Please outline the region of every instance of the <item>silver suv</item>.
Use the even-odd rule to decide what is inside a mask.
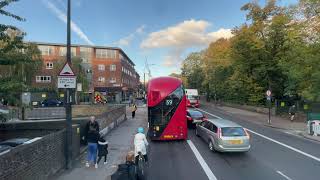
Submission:
[[[247,152],[250,148],[250,141],[249,143],[250,138],[249,134],[246,129],[235,123],[231,121],[223,119],[210,119],[204,122],[197,124],[195,132],[197,136],[202,137],[208,144],[210,151],[229,152]]]

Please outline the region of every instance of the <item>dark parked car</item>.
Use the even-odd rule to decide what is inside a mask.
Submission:
[[[188,127],[192,127],[194,128],[196,123],[199,123],[205,120],[207,120],[207,117],[201,112],[197,110],[189,109],[187,111],[187,121]]]
[[[3,145],[12,146],[10,147],[15,147],[19,145],[21,145],[29,141],[31,139],[27,138],[13,138],[15,139],[11,139],[4,141],[0,142],[1,147]]]
[[[11,149],[12,149],[12,147],[7,145],[0,145],[0,155],[2,155],[3,154]]]
[[[60,101],[56,99],[47,99],[41,102],[42,107],[58,107],[63,105],[63,102]]]

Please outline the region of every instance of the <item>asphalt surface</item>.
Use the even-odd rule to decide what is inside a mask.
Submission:
[[[247,128],[264,136],[264,138],[251,132],[251,148],[249,152],[245,153],[214,153],[210,151],[207,144],[200,138],[194,135],[194,130],[189,130],[189,140],[193,143],[212,173],[213,173],[218,180],[303,180],[315,180],[319,179],[320,161],[320,143],[309,140],[286,133],[282,130],[272,128],[250,122],[248,117],[239,115],[235,116],[226,112],[217,109],[205,107],[201,107],[201,109],[219,117],[231,120]],[[205,180],[210,178],[207,176],[208,170],[203,169],[202,162],[197,157],[186,141],[179,141],[177,142],[151,142],[149,155],[148,180],[190,180]],[[209,115],[208,118],[215,118]]]

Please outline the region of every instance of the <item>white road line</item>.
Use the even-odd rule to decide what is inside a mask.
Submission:
[[[216,115],[210,113],[201,109],[198,108],[194,108],[196,109],[206,113],[210,115],[219,119],[223,119],[223,118]]]
[[[259,136],[271,141],[285,147],[294,151],[308,157],[317,161],[320,162],[320,158],[316,157],[312,155],[302,151],[298,149],[288,145],[280,142],[278,141],[263,135],[256,132],[248,129],[248,131]]]
[[[286,179],[288,180],[292,180],[292,179],[280,171],[275,171]]]
[[[209,179],[210,180],[217,180],[217,179],[205,161],[191,140],[187,140],[187,142],[189,145],[191,149],[195,155],[198,161],[206,174]]]
[[[319,162],[320,162],[320,158],[316,157],[312,155],[302,151],[298,149],[293,147],[286,144],[273,139],[261,134],[256,132],[249,129],[247,129],[248,131],[252,133],[268,140],[285,147],[296,152],[308,157]],[[197,109],[204,112],[210,115],[219,119],[223,119],[220,117],[205,111],[201,109]]]

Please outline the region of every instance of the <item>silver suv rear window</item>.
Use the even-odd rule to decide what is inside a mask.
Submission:
[[[246,134],[243,128],[241,127],[223,127],[222,129],[221,127],[222,136],[227,137],[242,136],[246,136]]]

